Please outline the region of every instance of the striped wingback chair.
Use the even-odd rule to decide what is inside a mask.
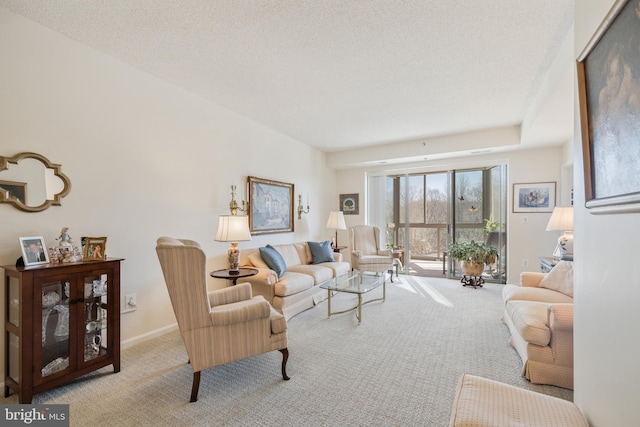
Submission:
[[[389,271],[393,268],[393,258],[390,251],[381,248],[381,232],[378,227],[367,225],[357,225],[349,228],[351,258],[352,268],[362,272],[375,272],[377,273]]]
[[[206,286],[206,257],[199,244],[191,240],[160,237],[157,241],[156,249],[177,322],[186,348],[193,374],[193,382],[190,401],[194,403],[197,399],[201,370],[275,350],[280,351],[283,356],[281,368],[283,379],[287,381],[286,366],[288,357],[286,323],[284,316],[274,310],[268,302],[261,296],[252,297],[251,285],[247,283],[209,292]]]

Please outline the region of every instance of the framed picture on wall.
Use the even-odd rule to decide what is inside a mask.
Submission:
[[[513,213],[538,212],[552,212],[555,206],[556,196],[556,182],[539,182],[535,183],[519,183],[513,184]]]
[[[340,194],[339,198],[340,208],[344,215],[359,215],[359,196],[358,192],[353,194]]]
[[[586,206],[593,213],[624,212],[640,212],[640,177],[637,172],[637,167],[640,162],[640,145],[638,141],[638,130],[640,126],[640,58],[637,47],[640,43],[640,15],[637,1],[617,0],[578,58],[577,64]]]
[[[294,232],[293,213],[293,206],[294,184],[259,178],[248,176],[249,188],[249,196],[250,204],[249,225],[251,234],[259,234],[289,232]]]

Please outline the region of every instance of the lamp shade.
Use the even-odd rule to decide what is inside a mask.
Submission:
[[[222,215],[219,218],[219,223],[217,233],[215,239],[217,241],[224,242],[251,241],[251,236],[248,223],[248,216]]]
[[[331,211],[325,228],[340,230],[346,230],[346,224],[344,218],[343,211]]]
[[[573,207],[555,207],[547,225],[546,231],[573,231],[573,221],[574,211]]]

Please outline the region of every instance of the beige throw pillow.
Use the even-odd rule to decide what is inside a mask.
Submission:
[[[539,287],[550,289],[564,294],[573,298],[573,262],[569,261],[559,261],[552,269],[540,282]]]
[[[249,260],[254,267],[259,268],[269,268],[262,258],[260,252],[256,251],[256,252],[251,253],[248,257]]]

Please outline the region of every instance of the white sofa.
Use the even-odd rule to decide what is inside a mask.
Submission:
[[[573,390],[573,263],[569,261],[561,261],[548,273],[523,272],[520,285],[505,285],[502,292],[505,308],[503,319],[511,334],[510,343],[519,354],[523,362],[522,374],[533,383],[553,385]]]
[[[315,263],[308,242],[291,244],[275,245],[273,247],[282,257],[286,265],[286,270],[279,278],[277,273],[267,265],[260,252],[259,248],[242,250],[241,255],[240,266],[258,268],[258,274],[241,280],[251,283],[254,295],[262,295],[270,302],[273,307],[288,319],[295,315],[316,305],[327,297],[327,291],[319,287],[319,285],[335,277],[348,273],[351,269],[350,263],[343,261],[342,254],[330,252],[334,261]]]

